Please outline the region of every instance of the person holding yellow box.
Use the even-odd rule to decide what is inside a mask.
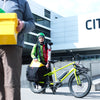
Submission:
[[[16,28],[17,33],[18,31],[17,40],[17,44],[7,45],[1,45],[0,43],[0,100],[21,100],[20,93],[20,78],[21,72],[22,56],[22,50],[24,43],[24,34],[28,33],[29,32],[34,30],[35,28],[35,26],[32,13],[31,12],[28,2],[25,0],[0,0],[0,7],[2,7],[6,14],[7,13],[16,13],[18,18],[18,26]]]

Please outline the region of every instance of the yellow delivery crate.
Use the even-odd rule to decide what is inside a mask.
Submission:
[[[17,34],[18,32],[16,30],[17,24],[18,26],[17,14],[15,13],[0,13],[0,45],[11,45],[15,44],[13,45],[17,44]]]

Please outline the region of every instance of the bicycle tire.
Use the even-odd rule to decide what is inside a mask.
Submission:
[[[42,93],[45,89],[46,87],[45,86],[41,86],[41,85],[34,82],[29,82],[30,88],[32,92],[37,93]]]
[[[90,92],[92,83],[91,79],[88,75],[84,73],[79,73],[81,74],[76,75],[80,77],[81,83],[82,84],[78,85],[77,84],[74,74],[72,75],[69,81],[69,88],[72,95],[78,98],[83,98],[84,97]],[[78,90],[79,88],[80,90],[81,91]],[[75,89],[75,90],[74,91],[74,89]],[[83,90],[84,90],[84,91],[83,92]]]

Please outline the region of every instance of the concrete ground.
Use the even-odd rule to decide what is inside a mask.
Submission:
[[[55,95],[53,94],[52,93],[52,92],[49,88],[47,89],[45,94],[36,94],[32,92],[29,88],[21,88],[21,100],[57,100],[55,99],[60,100],[81,100],[79,99],[84,100],[100,100],[100,91],[91,91],[86,97],[82,98],[77,98],[72,95],[69,91],[69,88],[67,87],[62,87],[58,89]]]

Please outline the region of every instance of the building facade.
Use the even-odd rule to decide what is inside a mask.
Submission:
[[[43,32],[44,33],[46,37],[45,36],[45,40],[47,43],[51,41],[51,22],[55,19],[62,17],[63,16],[61,16],[57,14],[52,11],[49,10],[33,1],[34,0],[28,0],[29,5],[31,9],[34,19],[35,23],[35,30],[32,32],[30,32],[24,35],[24,42],[23,57],[23,63],[30,63],[31,59],[32,60],[30,55],[31,53],[32,47],[33,49],[34,44],[36,44],[37,40],[37,35],[39,32]]]
[[[84,60],[89,59],[99,59],[100,57],[100,38],[99,40],[100,34],[100,18],[98,13],[89,14],[77,16],[64,17],[42,6],[38,4],[32,0],[28,0],[30,6],[34,19],[36,27],[34,31],[29,33],[25,34],[24,40],[23,59],[23,63],[30,63],[32,59],[31,58],[30,54],[33,47],[37,40],[37,33],[42,32],[46,35],[46,42],[50,42],[51,41],[53,42],[52,51],[52,59],[65,60],[71,60],[73,54],[68,51],[73,51],[74,55],[78,53],[82,55],[82,59]]]
[[[100,38],[99,40],[100,34],[100,18],[98,13],[93,13],[89,14],[76,16],[74,16],[63,18],[65,17],[57,19],[52,22],[52,24],[51,39],[55,45],[53,45],[53,53],[54,55],[52,56],[56,58],[54,59],[59,59],[64,58],[64,59],[72,54],[68,52],[71,51],[73,51],[75,54],[78,53],[82,55],[82,59],[85,59],[100,58]]]

